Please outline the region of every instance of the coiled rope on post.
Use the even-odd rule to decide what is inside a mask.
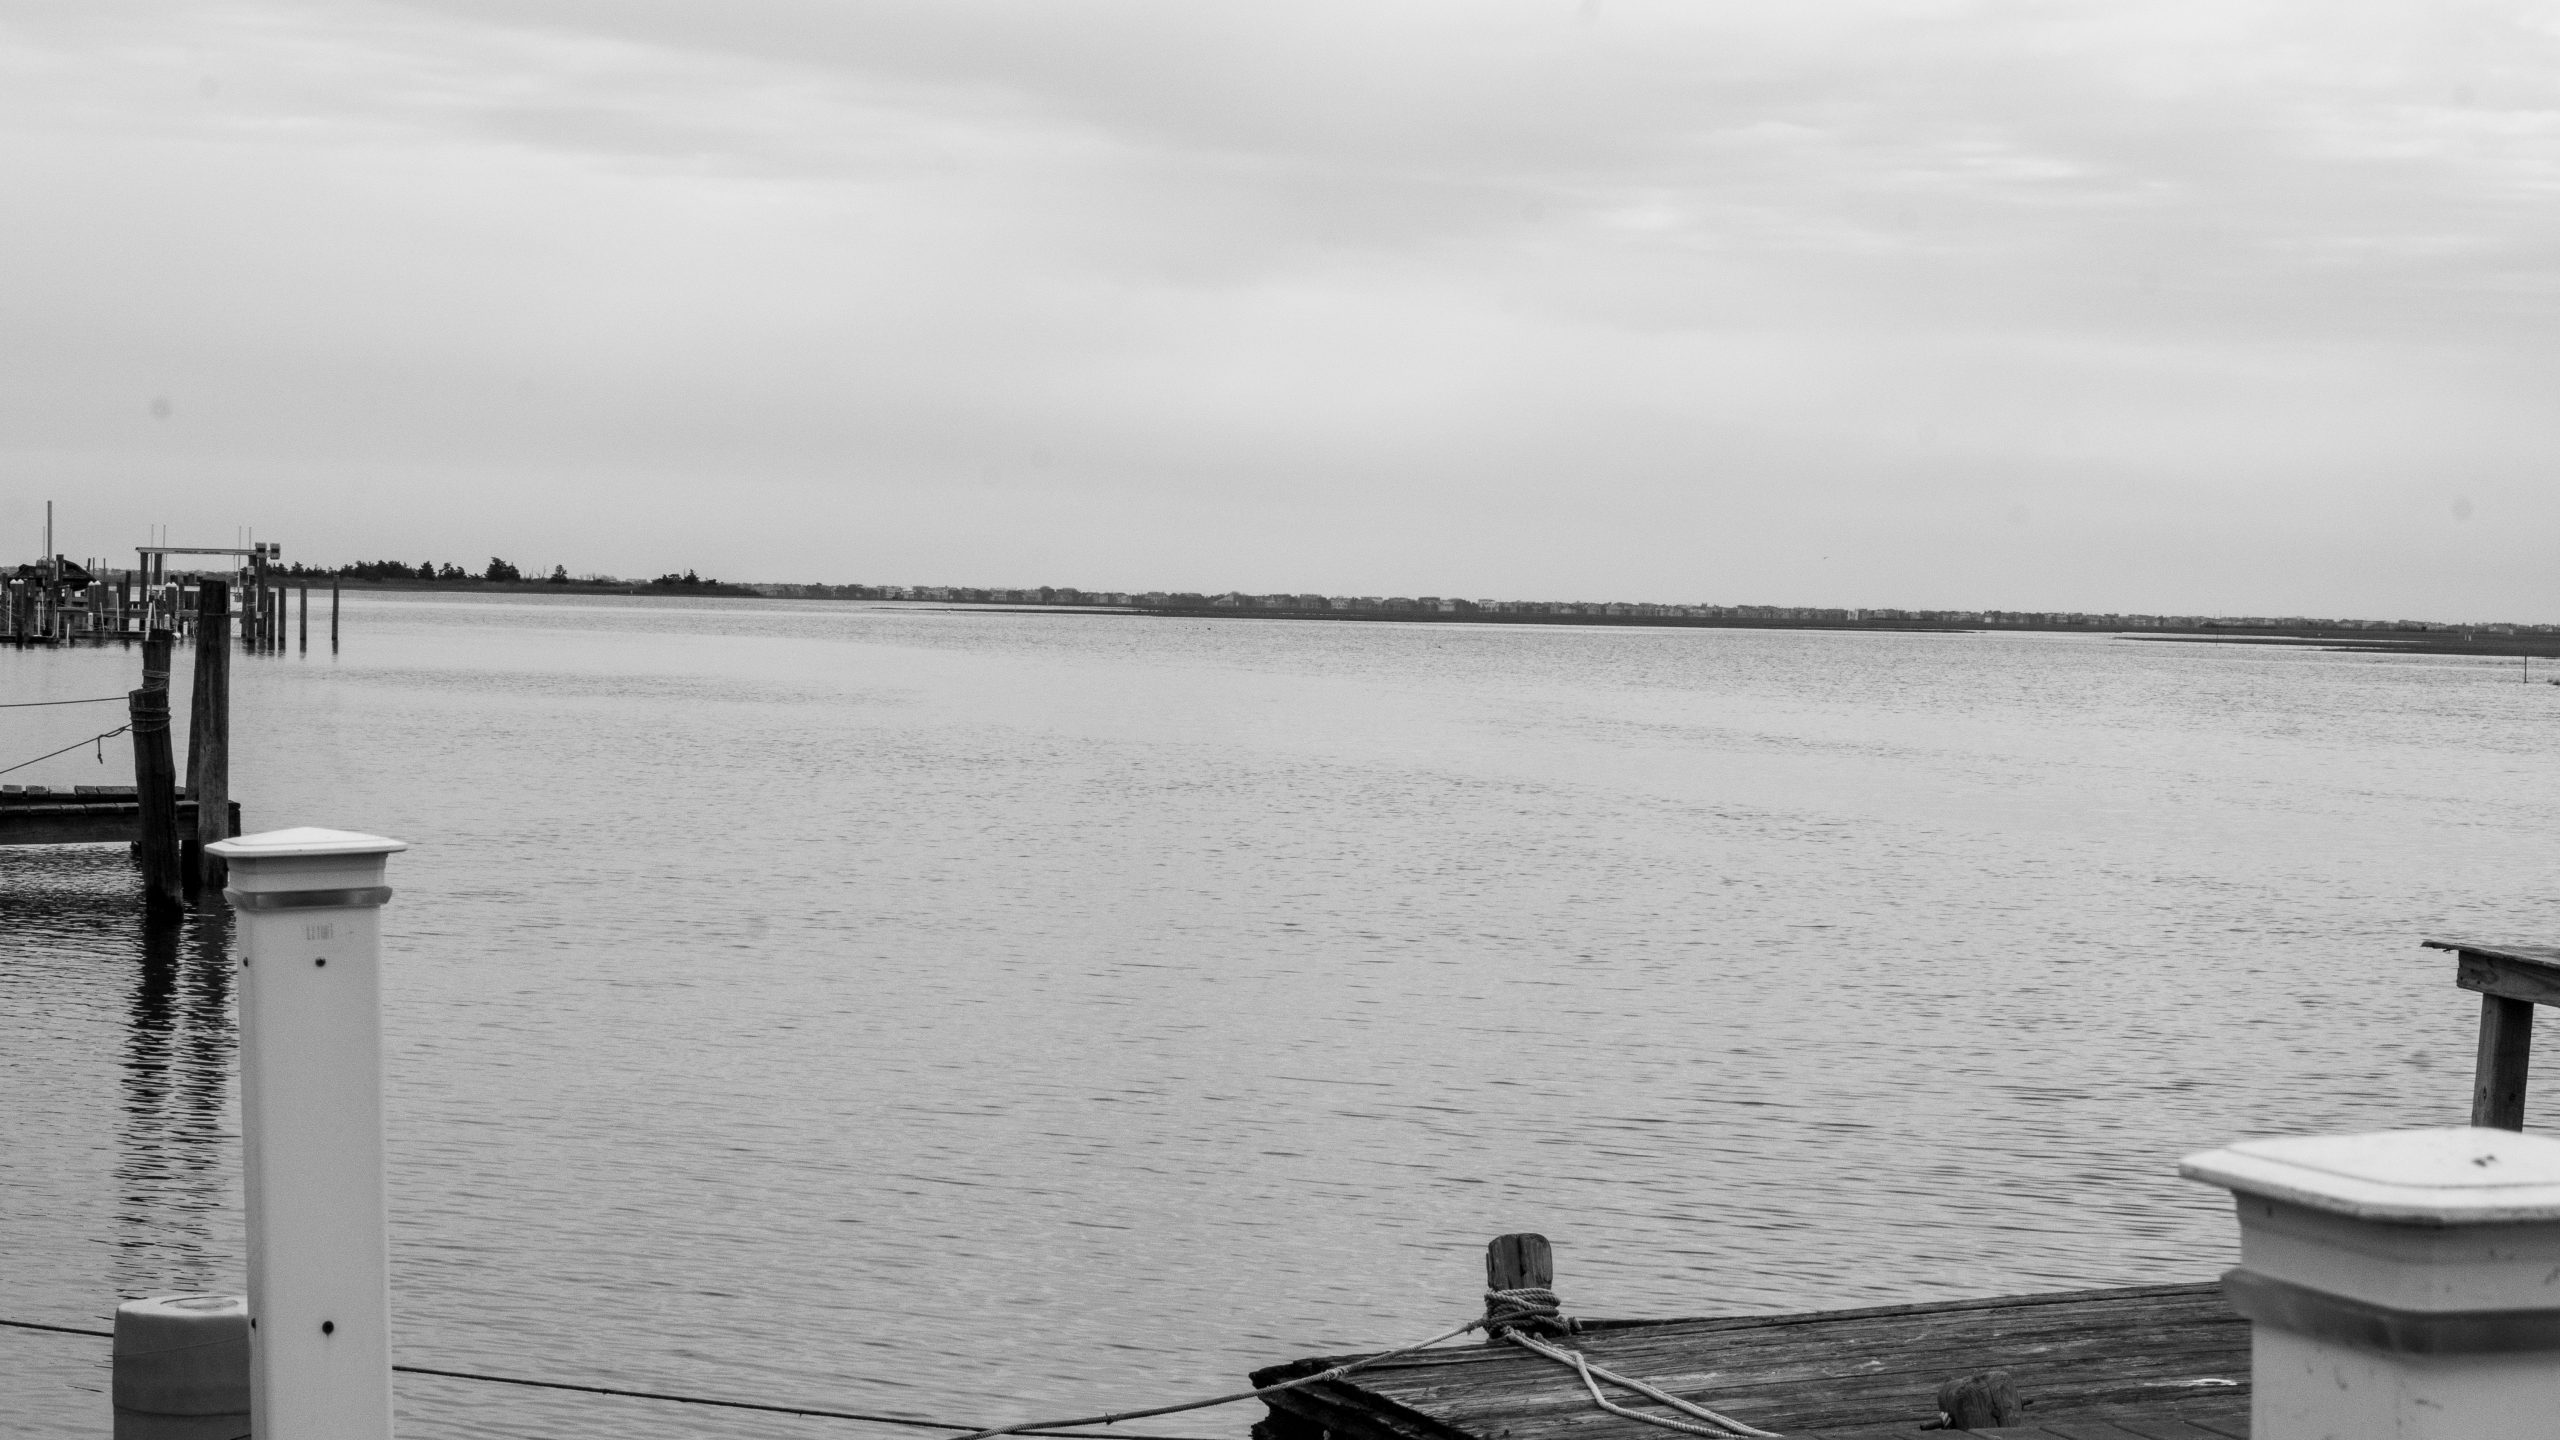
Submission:
[[[1500,1289],[1488,1288],[1485,1292],[1485,1316],[1482,1322],[1489,1333],[1498,1335],[1508,1328],[1530,1328],[1549,1334],[1576,1333],[1580,1323],[1562,1316],[1560,1297],[1551,1289],[1539,1285]]]

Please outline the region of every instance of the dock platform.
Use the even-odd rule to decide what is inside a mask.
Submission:
[[[2250,1326],[2229,1306],[2217,1281],[1810,1313],[1653,1321],[1591,1321],[1551,1344],[1581,1350],[1591,1362],[1790,1440],[1910,1440],[1938,1416],[1938,1387],[1951,1379],[1994,1369],[2005,1371],[2027,1407],[2019,1423],[1970,1433],[2026,1440],[2245,1440],[2250,1425]],[[1499,1339],[1483,1345],[1420,1352],[1342,1377],[1264,1397],[1272,1413],[1255,1427],[1256,1440],[1663,1440],[1671,1431],[1600,1410],[1573,1369]],[[1254,1372],[1257,1387],[1316,1373],[1356,1357],[1308,1358]],[[1612,1402],[1693,1426],[1674,1410],[1621,1391],[1611,1391]]]
[[[10,846],[138,842],[142,810],[134,786],[82,786],[59,788],[15,785],[0,787],[0,846]],[[181,791],[176,802],[180,834],[194,834],[197,802]],[[228,835],[240,834],[240,804],[229,801]]]

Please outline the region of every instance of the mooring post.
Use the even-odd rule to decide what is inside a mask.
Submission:
[[[307,827],[220,841],[211,849],[231,867],[227,898],[239,915],[242,1107],[251,1335],[251,1432],[261,1440],[386,1440],[392,1434],[380,1007],[380,908],[391,895],[384,883],[388,855],[408,848],[401,840]]]
[[[199,587],[187,788],[197,805],[195,828],[187,848],[186,876],[191,895],[219,892],[223,882],[223,862],[206,847],[229,836],[228,749],[228,678],[230,671],[227,583],[207,578]]]
[[[1518,1329],[1532,1334],[1553,1335],[1567,1332],[1552,1289],[1554,1273],[1551,1245],[1544,1235],[1524,1232],[1497,1236],[1486,1247],[1486,1344],[1501,1344],[1503,1329]]]
[[[306,580],[299,587],[298,624],[298,653],[307,653],[309,644],[310,615],[310,586]]]
[[[338,651],[339,641],[340,578],[333,576],[331,580],[330,595],[329,630],[330,647],[333,654]]]
[[[2182,1175],[2233,1191],[2241,1229],[2241,1266],[2224,1275],[2225,1295],[2253,1327],[2251,1440],[2495,1440],[2551,1433],[2560,1408],[2560,1313],[2551,1276],[2560,1275],[2560,1139],[2475,1127],[2243,1142],[2185,1159]]]
[[[171,749],[169,700],[167,688],[146,686],[129,692],[129,723],[133,742],[138,821],[135,843],[141,867],[145,915],[153,922],[164,922],[175,918],[183,910],[174,761]]]

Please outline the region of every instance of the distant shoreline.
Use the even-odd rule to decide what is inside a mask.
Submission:
[[[2346,652],[2507,656],[2560,659],[2560,637],[2426,631],[2378,631],[2323,628],[2232,627],[2229,631],[2184,630],[2149,632],[2112,627],[2051,623],[1954,623],[1939,621],[1767,619],[1720,617],[1486,614],[1382,611],[1300,611],[1162,607],[1130,608],[1120,612],[1172,618],[1293,620],[1474,625],[1552,625],[1624,628],[1681,628],[1964,634],[2032,633],[2088,635],[2147,641],[2289,646]],[[1034,613],[1068,607],[972,605],[967,608]],[[1114,610],[1118,607],[1075,607]]]
[[[1715,629],[1954,634],[2013,633],[2102,635],[2141,641],[2297,647],[2349,653],[2461,655],[2560,659],[2560,636],[2518,635],[2460,629],[2396,630],[2228,625],[2153,631],[2066,623],[1953,622],[1938,620],[1772,618],[1387,610],[1339,610],[1002,602],[778,595],[750,585],[731,583],[664,586],[644,582],[540,581],[494,582],[479,578],[431,581],[279,576],[280,583],[335,583],[346,589],[432,593],[452,592],[794,600],[923,608],[986,613],[1054,614],[1069,613],[1188,619],[1468,625]]]
[[[579,594],[692,597],[773,598],[749,586],[715,581],[693,584],[659,585],[646,581],[605,582],[577,580],[554,582],[547,580],[492,581],[478,577],[443,580],[392,580],[270,571],[270,583],[277,585],[339,586],[343,590],[361,589],[427,593],[468,591],[498,593]]]

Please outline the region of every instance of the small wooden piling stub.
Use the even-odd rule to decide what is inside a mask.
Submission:
[[[2535,1005],[2530,1001],[2485,993],[2481,1000],[2481,1015],[2471,1124],[2476,1127],[2522,1131]]]
[[[1487,1288],[1494,1290],[1529,1288],[1552,1288],[1554,1275],[1551,1244],[1544,1235],[1533,1233],[1516,1233],[1499,1236],[1487,1244],[1486,1257]]]
[[[1498,1236],[1487,1244],[1486,1344],[1499,1344],[1505,1329],[1518,1329],[1532,1334],[1551,1335],[1566,1333],[1570,1326],[1557,1315],[1553,1295],[1553,1261],[1551,1243],[1541,1234],[1523,1232]],[[1527,1290],[1538,1293],[1526,1296],[1502,1296],[1489,1292],[1514,1292]]]
[[[140,857],[146,914],[157,921],[175,917],[182,909],[174,759],[171,748],[168,691],[146,687],[129,692],[129,712],[133,745],[139,821],[135,838]]]

